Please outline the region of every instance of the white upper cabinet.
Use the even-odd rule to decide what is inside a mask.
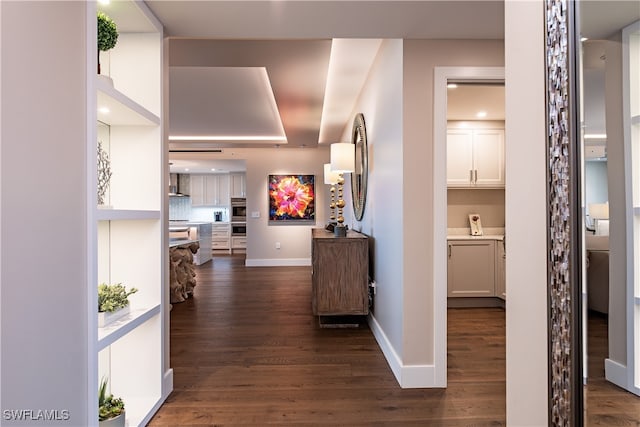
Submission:
[[[504,129],[448,129],[447,134],[447,187],[473,188],[477,187],[486,188],[503,188],[505,184],[504,163]]]
[[[224,174],[192,174],[190,178],[190,193],[192,205],[196,207],[201,206],[226,206],[230,204],[229,191],[229,176]]]
[[[235,198],[246,198],[246,173],[234,173],[230,174],[231,186],[231,193],[230,197]]]

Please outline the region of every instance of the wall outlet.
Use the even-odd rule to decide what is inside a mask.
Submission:
[[[281,243],[280,242],[276,242],[275,244],[275,248],[278,249],[282,248],[281,247]]]
[[[260,212],[258,211],[254,211],[252,212],[251,213],[251,217],[254,218],[260,218]]]

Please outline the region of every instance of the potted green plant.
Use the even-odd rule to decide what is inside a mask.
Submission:
[[[107,385],[108,381],[104,376],[100,382],[98,399],[99,409],[99,423],[100,427],[125,427],[125,406],[122,398],[115,398],[111,393],[107,394]]]
[[[138,291],[135,287],[127,291],[126,287],[122,283],[110,284],[101,283],[98,287],[98,312],[99,315],[98,324],[100,328],[129,313],[129,301],[128,297],[132,294]]]
[[[108,16],[104,13],[99,11],[97,14],[97,35],[98,59],[97,70],[98,74],[101,74],[100,63],[100,51],[105,52],[115,47],[118,39],[118,31],[115,22]]]

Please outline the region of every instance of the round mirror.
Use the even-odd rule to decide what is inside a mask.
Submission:
[[[352,141],[355,147],[355,166],[354,171],[351,175],[352,202],[356,220],[361,221],[363,217],[366,200],[368,175],[368,152],[366,131],[364,117],[362,113],[358,113],[354,120],[352,134]]]

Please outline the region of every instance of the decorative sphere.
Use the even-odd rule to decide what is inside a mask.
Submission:
[[[342,224],[344,221],[344,217],[342,216],[338,216],[337,221],[338,223]]]
[[[336,206],[335,202],[331,202],[333,203],[330,203],[329,207],[332,209],[334,209]]]
[[[332,193],[335,193],[336,189],[336,188],[332,186],[330,189],[331,194]]]
[[[337,201],[336,206],[339,208],[344,208],[345,206],[345,201],[341,199]]]
[[[343,176],[342,175],[338,178],[337,183],[337,184],[342,185],[343,185],[345,181]]]

